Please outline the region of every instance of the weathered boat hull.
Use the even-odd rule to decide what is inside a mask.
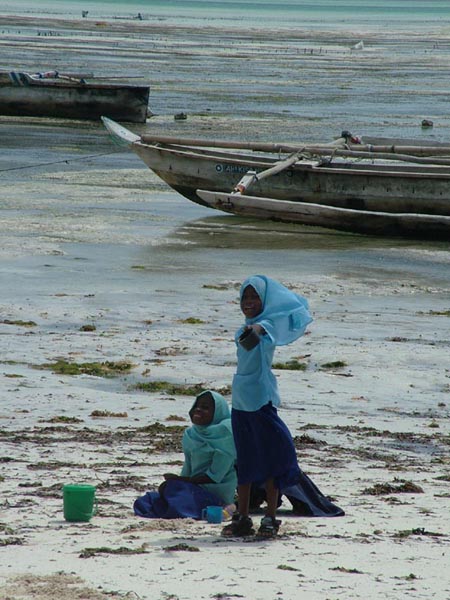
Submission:
[[[386,212],[450,215],[450,171],[441,167],[418,168],[414,166],[395,167],[391,165],[376,166],[337,162],[323,167],[312,161],[302,161],[272,177],[254,182],[248,195],[297,202],[306,202],[359,210]],[[197,188],[215,191],[232,191],[243,175],[252,169],[259,171],[269,168],[277,160],[248,154],[239,155],[224,152],[206,151],[191,148],[187,149],[146,144],[136,140],[130,148],[142,159],[144,163],[171,187],[190,200],[203,204],[203,200],[196,193]]]
[[[96,83],[51,83],[44,80],[34,82],[28,85],[19,86],[8,83],[0,83],[0,114],[7,116],[45,117],[56,118],[90,120],[99,120],[103,114],[115,120],[139,123],[145,122],[148,114],[149,87],[145,86]]]
[[[186,145],[180,140],[147,141],[149,136],[138,136],[105,118],[105,125],[116,142],[132,149],[148,167],[176,191],[195,202],[230,213],[260,218],[294,222],[354,232],[382,235],[396,235],[450,240],[450,160],[442,149],[443,158],[420,158],[413,154],[393,160],[367,161],[340,159],[326,160],[308,160],[295,151],[289,150],[290,156],[281,160],[278,155],[243,152],[218,150],[206,147],[201,139]],[[237,187],[241,194],[232,193]]]
[[[364,211],[326,206],[318,204],[286,201],[201,190],[197,190],[198,195],[208,206],[237,215],[278,221],[293,222],[311,226],[317,226],[355,233],[435,239],[443,239],[450,240],[450,216],[413,214],[409,213],[387,213],[371,211]]]

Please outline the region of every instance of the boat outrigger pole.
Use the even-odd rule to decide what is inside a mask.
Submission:
[[[300,158],[300,152],[296,152],[284,160],[276,163],[270,168],[258,173],[254,170],[250,170],[245,174],[234,188],[233,190],[233,194],[244,194],[255,182],[276,174],[288,168],[297,162]]]

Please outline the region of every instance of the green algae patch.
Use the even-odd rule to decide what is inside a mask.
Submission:
[[[121,547],[117,548],[103,547],[99,547],[87,548],[83,549],[79,556],[81,558],[89,558],[94,557],[100,555],[127,555],[144,554],[148,553],[146,547],[146,543],[137,548]]]
[[[377,484],[370,488],[366,488],[362,493],[364,494],[377,496],[380,495],[384,495],[400,493],[424,493],[423,489],[419,486],[410,481],[403,480],[395,478],[394,480],[394,484],[387,483]]]
[[[189,545],[185,543],[180,543],[175,545],[164,547],[164,551],[169,552],[185,551],[190,552],[199,552],[200,550],[198,547]]]
[[[53,363],[43,364],[35,367],[39,369],[47,369],[52,371],[53,373],[61,375],[79,375],[84,374],[102,377],[112,377],[124,374],[130,372],[134,366],[132,363],[125,361],[106,361],[101,363],[97,362],[74,363],[62,359]]]
[[[363,574],[363,572],[355,568],[349,568],[338,566],[336,567],[330,568],[330,570],[335,571],[352,574]]]
[[[326,441],[316,439],[306,434],[301,434],[303,435],[293,437],[294,444],[297,449],[302,449],[306,446],[320,446],[327,445]]]
[[[192,317],[188,317],[188,318],[177,321],[182,324],[205,324],[205,321],[202,320],[198,318]]]
[[[98,418],[106,418],[110,417],[119,418],[127,418],[128,416],[127,412],[113,412],[105,410],[94,410],[90,415],[91,417]]]
[[[67,416],[63,415],[58,415],[60,416],[55,416],[44,421],[39,421],[41,422],[56,423],[66,423],[71,424],[82,423],[83,421],[84,420],[76,417]]]
[[[0,323],[8,325],[12,325],[30,328],[31,327],[35,327],[38,325],[33,321],[13,320],[6,319],[1,321],[0,322]]]
[[[240,284],[236,284],[232,283],[230,284],[225,283],[221,284],[203,284],[202,287],[204,289],[209,289],[221,291],[225,291],[231,289],[238,289],[240,286]]]
[[[185,417],[176,415],[170,415],[164,420],[169,421],[186,421]]]
[[[342,368],[348,366],[346,362],[345,361],[337,360],[339,361],[334,361],[321,364],[319,368],[325,369],[329,369]]]
[[[0,539],[0,547],[4,547],[12,545],[21,545],[25,542],[22,538],[16,537],[10,537],[6,538]]]
[[[173,395],[197,396],[201,393],[209,389],[205,383],[181,384],[173,383],[159,380],[161,381],[143,382],[135,384],[132,388],[140,391],[149,392],[158,392]],[[230,385],[214,390],[221,394],[225,395],[229,394],[231,390]]]
[[[282,363],[281,362],[273,364],[273,369],[285,370],[304,371],[308,368],[306,363],[302,363],[294,359],[286,362]]]
[[[132,386],[135,389],[146,392],[160,392],[168,394],[191,395],[196,396],[205,390],[204,385],[202,384],[177,384],[164,381],[155,381],[151,382],[142,382]]]

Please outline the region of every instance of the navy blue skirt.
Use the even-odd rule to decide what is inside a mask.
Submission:
[[[281,489],[298,483],[300,479],[300,470],[298,466],[296,453],[291,434],[285,423],[279,418],[276,408],[269,404],[256,411],[250,412],[233,409],[231,414],[233,434],[237,452],[237,475],[239,484],[253,483],[259,485],[263,484],[269,479],[273,478],[277,488]]]
[[[161,518],[165,519],[186,518],[201,519],[203,509],[210,505],[215,506],[223,506],[223,500],[198,485],[192,483],[179,480],[167,480],[162,496],[156,491],[149,491],[134,502],[134,513],[138,516],[148,518]]]

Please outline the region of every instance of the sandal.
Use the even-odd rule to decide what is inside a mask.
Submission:
[[[270,516],[266,516],[261,520],[261,524],[257,533],[257,537],[270,538],[276,537],[278,531],[281,524],[281,521],[274,518]]]
[[[253,523],[251,518],[247,516],[243,516],[236,513],[233,515],[231,523],[222,529],[221,535],[225,537],[245,537],[253,535],[255,531],[253,527]]]

